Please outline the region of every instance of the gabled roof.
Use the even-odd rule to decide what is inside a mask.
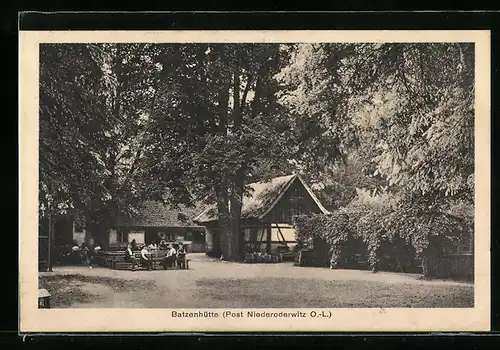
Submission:
[[[243,199],[241,218],[246,219],[253,218],[261,220],[271,211],[294,181],[300,181],[304,187],[323,214],[327,214],[330,212],[325,209],[318,199],[314,194],[311,189],[297,174],[284,176],[274,178],[266,182],[260,182],[249,184],[249,195],[245,195]],[[192,220],[197,223],[205,223],[218,220],[216,205],[210,205],[195,217]]]
[[[119,221],[118,226],[156,227],[200,227],[192,221],[192,218],[199,212],[200,208],[191,208],[180,205],[178,209],[170,206],[159,201],[145,201],[140,204],[138,209],[139,213],[131,218],[125,218]]]

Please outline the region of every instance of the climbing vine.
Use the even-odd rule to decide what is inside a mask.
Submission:
[[[472,225],[467,220],[444,213],[435,211],[429,212],[413,209],[400,208],[387,214],[373,213],[368,213],[359,220],[356,226],[367,246],[369,265],[376,271],[384,254],[392,256],[400,264],[405,265],[410,264],[412,259],[416,260],[431,255],[441,254],[448,242],[452,250],[455,241],[455,245],[471,237]],[[436,246],[430,247],[431,240]],[[431,237],[439,237],[432,241]]]
[[[356,234],[352,229],[353,225],[352,220],[348,214],[344,213],[339,213],[329,216],[321,215],[301,216],[296,219],[296,239],[302,246],[314,248],[314,241],[323,240],[328,246],[328,252],[330,256],[330,264],[335,267],[342,263],[348,263],[352,256],[359,247],[357,247],[359,239]]]
[[[327,243],[331,260],[331,264],[335,267],[351,259],[354,252],[360,252],[358,243],[362,241],[363,251],[371,270],[376,271],[381,268],[399,271],[409,271],[422,258],[441,254],[448,249],[455,249],[457,245],[471,241],[473,233],[471,221],[441,212],[400,208],[389,212],[375,212],[371,211],[363,213],[355,212],[351,213],[341,212],[328,216],[323,215],[301,216],[296,219],[296,238],[301,246],[308,247],[315,249],[314,242],[320,239]]]

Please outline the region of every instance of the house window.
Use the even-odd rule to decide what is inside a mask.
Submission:
[[[288,209],[288,215],[291,221],[293,217],[299,215],[304,214],[306,208],[305,203],[304,193],[300,187],[294,186],[296,187],[291,188],[290,191]]]
[[[289,217],[292,218],[295,216],[302,214],[304,208],[303,204],[304,202],[303,198],[297,190],[296,190],[291,194],[289,204]]]
[[[158,237],[160,240],[164,240],[168,242],[174,241],[174,235],[172,233],[168,232],[158,232]]]
[[[118,230],[117,235],[117,241],[120,243],[124,243],[128,242],[128,232],[124,230]]]

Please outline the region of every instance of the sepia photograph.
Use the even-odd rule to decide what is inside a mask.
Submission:
[[[489,231],[477,232],[477,49],[473,40],[430,42],[364,41],[328,41],[224,42],[208,39],[197,42],[139,42],[135,40],[95,42],[39,42],[37,56],[37,139],[31,141],[37,149],[36,183],[37,247],[30,259],[37,257],[38,309],[169,309],[169,319],[184,318],[293,318],[313,317],[331,318],[334,309],[475,309],[478,283],[476,240],[479,234],[489,241]],[[488,129],[480,137],[489,137]]]

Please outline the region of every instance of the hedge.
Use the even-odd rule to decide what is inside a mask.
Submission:
[[[404,208],[388,212],[372,212],[358,213],[339,212],[329,216],[321,215],[301,216],[296,219],[296,238],[301,246],[310,246],[314,240],[323,240],[328,244],[332,267],[344,266],[355,260],[353,255],[364,254],[372,271],[376,271],[381,268],[396,271],[412,272],[424,257],[439,256],[447,246],[453,247],[472,238],[472,221],[441,212],[428,212],[420,210]]]

